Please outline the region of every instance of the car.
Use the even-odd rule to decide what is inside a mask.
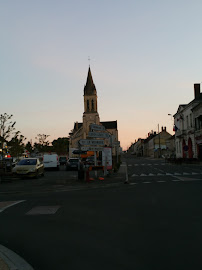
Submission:
[[[44,175],[44,167],[43,163],[38,159],[40,158],[26,158],[21,160],[20,160],[13,169],[12,171],[14,175],[14,176],[27,177],[33,177],[37,178],[41,175]]]
[[[60,158],[59,156],[59,161],[60,165],[66,165],[67,161],[67,157],[65,156],[61,156]]]
[[[69,158],[66,164],[66,170],[78,170],[79,163],[81,162],[79,158]]]
[[[57,154],[44,154],[43,156],[43,160],[44,168],[47,169],[51,168],[54,169],[54,168],[58,170],[59,170],[59,164],[60,166],[59,159],[59,158]]]

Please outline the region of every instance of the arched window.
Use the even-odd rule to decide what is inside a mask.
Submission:
[[[91,106],[93,112],[94,110],[94,100],[92,100],[91,102],[92,108]]]

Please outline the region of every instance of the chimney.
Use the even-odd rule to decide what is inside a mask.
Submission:
[[[197,99],[200,95],[200,84],[194,84],[194,94],[195,94],[194,98]]]
[[[163,132],[164,130],[162,125],[161,131]]]
[[[166,132],[166,127],[164,127],[164,131]]]

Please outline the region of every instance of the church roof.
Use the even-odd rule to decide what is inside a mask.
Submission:
[[[100,122],[105,128],[106,129],[117,129],[117,121],[109,121],[105,122]]]
[[[91,75],[90,65],[89,67],[88,74],[86,84],[84,88],[84,95],[96,95],[96,88],[93,82],[92,73]]]

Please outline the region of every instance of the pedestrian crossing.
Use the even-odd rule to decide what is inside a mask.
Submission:
[[[145,177],[160,176],[188,176],[193,175],[191,176],[196,175],[202,175],[202,172],[199,173],[195,172],[188,173],[186,172],[180,173],[174,172],[176,173],[170,173],[164,172],[166,173],[152,173],[144,174],[146,173],[136,174],[132,174],[131,177]]]
[[[142,163],[144,164],[129,164],[126,166],[131,167],[136,166],[134,167],[143,166],[163,166],[168,165],[164,163],[152,164]]]

